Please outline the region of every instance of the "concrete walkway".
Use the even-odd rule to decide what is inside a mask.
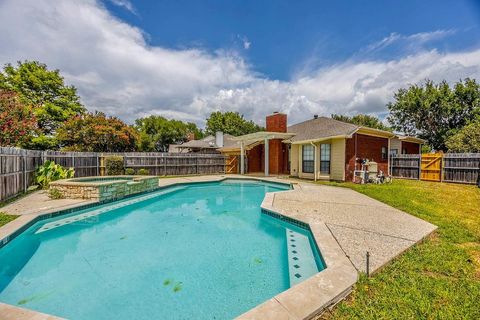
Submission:
[[[335,187],[305,183],[299,183],[299,188],[287,193],[276,193],[273,202],[273,208],[282,212],[288,212],[290,216],[300,220],[311,218],[315,221],[324,222],[356,269],[365,272],[366,268],[366,252],[370,251],[370,271],[373,272],[409,247],[416,243],[435,230],[435,226],[418,218],[347,188]]]
[[[44,189],[39,191],[36,191],[9,204],[1,208],[0,211],[12,215],[21,215],[38,214],[65,209],[88,203],[92,203],[94,201],[82,199],[61,199],[53,200],[48,197],[48,193]]]

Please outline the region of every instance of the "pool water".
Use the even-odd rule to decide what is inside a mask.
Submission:
[[[6,303],[72,319],[230,319],[245,312],[324,268],[321,258],[314,246],[309,232],[261,213],[260,206],[266,192],[287,190],[287,186],[251,181],[226,180],[222,182],[185,185],[166,189],[36,223],[0,250],[0,301]],[[292,271],[293,252],[300,255],[303,251],[305,256],[314,255],[313,268],[300,275]],[[289,244],[298,239],[296,250],[289,250]]]

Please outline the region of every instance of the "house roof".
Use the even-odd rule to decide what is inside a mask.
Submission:
[[[291,138],[288,141],[292,143],[303,141],[313,140],[332,137],[343,137],[351,135],[360,128],[360,126],[325,117],[318,117],[318,118],[305,121],[288,127],[287,130],[288,133],[293,133],[296,135]]]
[[[327,117],[318,117],[301,123],[289,126],[286,131],[296,135],[286,141],[294,144],[318,141],[334,138],[346,138],[350,137],[357,132],[363,134],[371,135],[390,138],[395,136],[394,134],[388,131],[370,128],[349,123],[344,122]]]

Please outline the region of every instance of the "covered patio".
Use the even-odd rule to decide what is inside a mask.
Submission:
[[[246,146],[259,145],[263,145],[264,165],[264,175],[269,177],[270,173],[277,174],[282,173],[280,167],[283,163],[285,157],[283,153],[287,153],[286,156],[288,160],[288,151],[286,147],[281,141],[292,137],[295,134],[290,133],[262,131],[244,135],[233,138],[231,139],[240,143],[240,174],[245,174],[245,156]],[[273,170],[270,169],[273,165]]]

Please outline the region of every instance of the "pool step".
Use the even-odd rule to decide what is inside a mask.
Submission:
[[[308,237],[302,234],[287,228],[286,229],[287,248],[288,256],[290,286],[291,287],[303,281],[317,273],[318,270],[314,255]]]
[[[48,223],[44,225],[35,232],[36,234],[40,233],[60,227],[66,225],[74,223],[90,224],[98,221],[98,215],[118,209],[123,207],[154,198],[174,192],[185,188],[185,186],[177,186],[139,197],[134,198],[129,200],[125,200],[118,203],[112,203],[111,205],[87,212],[87,213],[80,214],[61,219]]]

